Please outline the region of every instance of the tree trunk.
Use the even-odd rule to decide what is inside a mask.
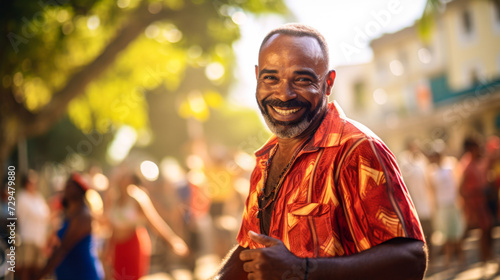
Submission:
[[[3,184],[4,174],[7,174],[7,160],[11,153],[16,146],[17,138],[12,136],[16,132],[9,130],[9,126],[5,125],[3,121],[0,121],[0,132],[1,130],[0,137],[0,181]]]

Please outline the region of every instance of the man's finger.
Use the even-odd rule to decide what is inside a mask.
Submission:
[[[280,240],[270,237],[266,235],[258,234],[250,230],[248,233],[250,238],[254,241],[265,246],[265,247],[269,247],[277,245],[281,242]]]
[[[248,261],[243,264],[243,270],[249,273],[251,272],[258,271],[260,269],[260,265],[254,261]]]
[[[245,261],[250,261],[258,257],[259,252],[257,252],[261,249],[247,249],[240,252],[239,258],[240,256],[240,260]]]

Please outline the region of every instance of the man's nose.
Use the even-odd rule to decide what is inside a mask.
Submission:
[[[276,94],[279,99],[283,101],[286,101],[291,100],[296,98],[297,96],[296,92],[294,90],[290,81],[286,79],[282,79],[279,84],[276,90]]]

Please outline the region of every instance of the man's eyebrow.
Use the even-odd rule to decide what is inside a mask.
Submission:
[[[260,77],[264,74],[276,74],[279,72],[276,70],[264,69],[259,72],[259,77]]]
[[[319,79],[317,75],[312,71],[306,70],[298,70],[293,72],[298,75],[306,75],[311,77],[315,79],[315,80]]]

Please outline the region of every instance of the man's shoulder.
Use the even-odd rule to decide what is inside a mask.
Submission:
[[[340,142],[336,143],[343,145],[365,139],[368,140],[375,140],[378,142],[382,142],[378,136],[370,129],[361,123],[355,120],[348,118],[344,112],[341,107],[336,101],[333,101],[328,104],[329,112],[325,121],[324,120],[324,124],[327,128],[322,130],[328,133],[340,134]]]
[[[385,143],[381,140],[382,139],[366,126],[354,120],[345,117],[341,119],[343,123],[343,127],[338,147],[330,147],[341,152],[340,158],[348,159],[355,155],[360,156],[370,161],[395,161],[395,156]]]
[[[343,118],[344,126],[340,143],[342,145],[350,145],[357,142],[361,142],[365,140],[377,143],[383,143],[381,139],[370,129],[361,123],[357,121],[347,118]]]

